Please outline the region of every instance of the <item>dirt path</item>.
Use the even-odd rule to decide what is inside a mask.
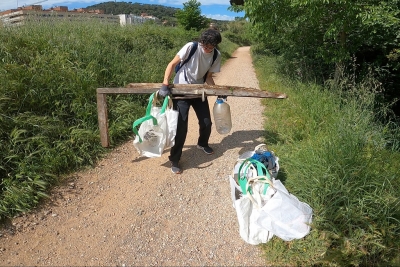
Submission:
[[[181,162],[184,172],[180,175],[171,174],[168,161],[169,150],[165,151],[162,157],[150,159],[139,157],[130,141],[115,149],[94,168],[74,174],[65,185],[55,189],[49,202],[32,213],[14,219],[0,232],[0,266],[30,265],[53,266],[188,266],[261,266],[266,264],[258,247],[246,244],[239,236],[236,214],[232,206],[228,177],[239,154],[252,149],[263,140],[262,106],[259,99],[229,97],[228,101],[232,112],[233,128],[231,134],[226,136],[219,135],[214,128],[209,145],[214,148],[216,154],[208,156],[196,148],[198,133],[196,117],[191,109],[189,131]],[[258,83],[254,72],[248,46],[238,49],[215,77],[217,85],[234,85],[258,88]],[[216,97],[209,97],[211,109]]]

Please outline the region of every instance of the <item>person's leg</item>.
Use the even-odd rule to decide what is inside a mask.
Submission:
[[[169,160],[174,163],[177,164],[179,161],[181,157],[184,144],[186,139],[188,128],[188,119],[190,104],[190,100],[187,100],[179,99],[177,100],[173,100],[173,103],[174,109],[178,111],[179,113],[177,126],[177,130],[175,138],[175,143],[173,147],[171,148],[170,153]]]
[[[208,99],[206,98],[204,102],[200,98],[193,99],[192,105],[194,110],[196,113],[198,119],[199,127],[199,131],[198,146],[205,147],[209,147],[209,146],[208,142],[211,134],[212,126],[211,116],[209,106]],[[211,154],[205,151],[203,151],[209,154]]]

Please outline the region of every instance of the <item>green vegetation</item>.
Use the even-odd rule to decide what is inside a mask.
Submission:
[[[175,14],[180,9],[176,8],[159,5],[148,4],[125,2],[118,2],[110,1],[93,5],[86,7],[89,9],[98,9],[102,10],[107,14],[115,14],[113,15],[122,14],[131,14],[139,16],[143,13],[159,18],[161,20],[169,20],[176,21]]]
[[[267,39],[259,25],[251,27],[244,20],[224,24],[223,41],[219,46],[225,61],[240,44],[251,44],[261,88],[271,91],[286,92],[290,97],[285,100],[266,100],[265,140],[280,158],[281,169],[279,177],[290,191],[313,208],[314,214],[311,234],[302,239],[287,242],[274,238],[262,247],[269,262],[275,266],[367,266],[399,265],[400,203],[399,197],[400,171],[400,130],[398,125],[386,123],[387,107],[380,103],[380,85],[375,76],[351,75],[339,68],[330,69],[319,61],[313,62],[298,51],[290,35],[285,35],[287,50],[276,46],[279,33]],[[6,218],[31,209],[47,194],[51,186],[62,181],[64,175],[95,162],[107,152],[100,144],[97,120],[96,87],[122,87],[129,83],[160,82],[167,64],[183,44],[199,37],[199,31],[150,25],[123,27],[117,25],[78,23],[60,23],[55,25],[44,24],[0,29],[0,180],[0,218]],[[108,96],[109,116],[109,131],[112,145],[118,145],[132,136],[131,128],[132,122],[143,115],[148,96],[144,95]],[[322,83],[312,83],[305,77],[316,77],[316,73],[337,73],[332,80],[323,75]],[[389,55],[394,63],[398,59],[398,51]],[[264,41],[254,44],[255,39]],[[311,30],[304,29],[304,34]]]
[[[246,0],[243,8],[247,17],[253,24],[253,29],[259,42],[263,44],[263,49],[268,50],[286,59],[286,70],[292,75],[304,81],[316,80],[321,83],[333,76],[338,83],[343,69],[347,75],[355,74],[354,78],[359,82],[371,75],[382,83],[384,91],[379,92],[380,101],[387,103],[398,102],[393,105],[393,110],[400,116],[400,84],[400,40],[399,36],[400,28],[400,6],[398,0],[378,1],[369,1],[365,0],[355,1],[346,0],[338,1],[325,0],[321,1],[298,0],[294,1],[280,1],[278,5],[274,0]]]
[[[260,86],[270,91],[286,92],[290,98],[283,100],[265,100],[266,110],[265,138],[270,147],[279,156],[281,168],[278,179],[283,180],[289,191],[313,208],[314,213],[311,233],[303,239],[285,242],[276,237],[262,247],[269,262],[274,266],[376,266],[399,265],[398,255],[400,244],[398,237],[400,233],[400,154],[399,150],[400,130],[398,126],[379,123],[379,115],[374,111],[375,95],[371,90],[374,84],[374,80],[365,80],[361,83],[355,83],[350,79],[342,78],[343,84],[329,83],[324,87],[311,83],[301,83],[281,74],[279,66],[280,62],[276,57],[254,55]]]
[[[127,83],[161,82],[166,66],[183,44],[199,37],[199,32],[154,25],[147,25],[124,27],[117,25],[93,24],[87,23],[74,23],[38,24],[21,27],[0,29],[0,106],[0,190],[0,218],[11,217],[18,213],[30,210],[45,196],[51,186],[58,183],[64,175],[88,164],[92,164],[107,151],[100,144],[97,118],[96,95],[96,88],[105,87],[124,87]],[[119,95],[108,97],[109,115],[109,132],[112,145],[116,145],[132,136],[132,122],[143,115],[148,95]],[[225,39],[221,44],[224,59],[228,58],[237,46]]]
[[[312,206],[315,212],[311,233],[304,239],[288,242],[275,239],[262,247],[272,265],[325,266],[399,266],[400,200],[400,162],[399,143],[400,87],[399,56],[400,8],[398,0],[384,1],[292,1],[248,0],[244,2],[233,0],[238,6],[231,6],[236,10],[243,9],[252,25],[251,29],[257,41],[252,50],[255,57],[261,88],[289,93],[289,99],[282,101],[267,101],[266,141],[279,156],[283,167],[280,177],[291,192]]]
[[[241,46],[248,46],[252,45],[255,41],[256,39],[254,34],[252,33],[251,24],[244,20],[245,19],[238,20],[240,19],[227,23],[222,24],[221,30],[224,32],[224,36],[237,44]]]
[[[208,27],[210,23],[211,20],[201,15],[201,8],[200,10],[201,3],[196,1],[197,0],[190,0],[187,2],[183,3],[183,9],[176,12],[176,16],[178,21],[178,24],[186,30],[195,30],[199,31],[200,30]]]

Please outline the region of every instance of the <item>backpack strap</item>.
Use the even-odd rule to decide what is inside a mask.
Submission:
[[[177,73],[182,67],[185,64],[189,61],[194,54],[197,49],[198,45],[198,42],[193,42],[193,44],[188,56],[184,61],[178,64],[175,68],[175,73]],[[210,67],[211,69],[211,67],[214,63],[218,56],[218,51],[215,47],[213,54],[213,58],[212,63]],[[208,74],[208,70],[203,77],[204,82],[205,82]],[[185,79],[187,82],[187,78],[185,73]]]

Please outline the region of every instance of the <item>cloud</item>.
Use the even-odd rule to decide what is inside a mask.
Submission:
[[[217,5],[230,6],[230,4],[229,0],[197,0],[201,3],[202,7],[204,5]],[[187,2],[187,0],[186,1],[182,1],[182,3],[185,2]]]
[[[235,17],[230,16],[226,15],[216,14],[205,14],[204,16],[208,18],[209,18],[217,20],[231,21],[235,20]]]

